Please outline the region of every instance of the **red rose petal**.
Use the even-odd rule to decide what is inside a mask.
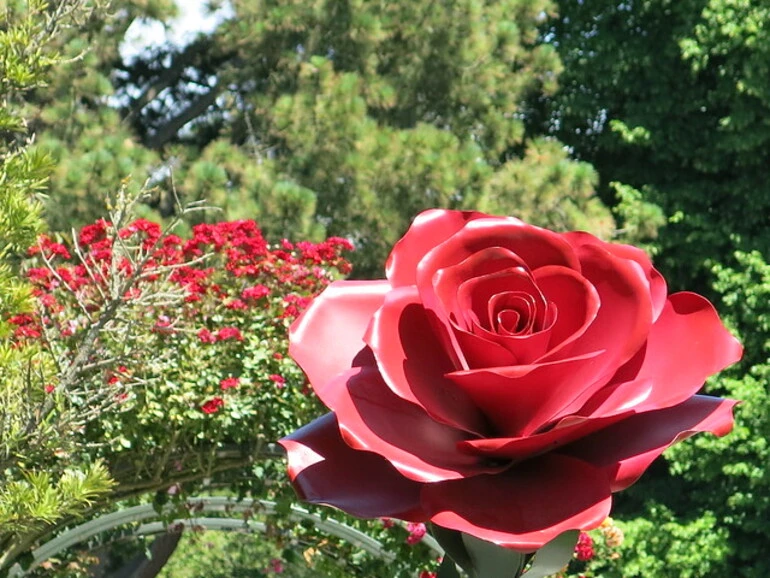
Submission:
[[[457,452],[457,443],[469,438],[468,433],[435,421],[420,407],[404,400],[393,393],[384,382],[377,369],[372,367],[351,369],[333,382],[334,393],[329,395],[330,406],[336,413],[343,439],[353,448],[372,452],[382,455],[404,476],[417,481],[430,482],[460,478],[486,472],[500,471],[501,467],[485,467],[482,457]]]
[[[522,260],[532,271],[540,267],[550,265],[559,265],[580,270],[580,263],[571,245],[558,234],[548,230],[539,228],[510,217],[488,217],[471,221],[463,228],[427,253],[418,266],[417,283],[418,287],[427,289],[431,284],[434,272],[461,262],[477,252],[492,247],[501,247],[509,250]]]
[[[517,267],[481,276],[462,282],[457,288],[457,295],[459,307],[465,312],[473,312],[476,323],[486,330],[493,332],[497,330],[494,318],[490,318],[490,304],[501,296],[511,294],[526,297],[530,304],[526,311],[522,311],[527,315],[526,323],[534,330],[542,329],[544,322],[546,306],[546,301],[527,270]]]
[[[619,421],[631,414],[627,411],[623,414],[618,413],[614,415],[600,418],[571,416],[560,421],[553,428],[541,433],[537,433],[529,436],[502,438],[488,438],[462,441],[458,445],[458,450],[475,455],[479,455],[491,458],[510,460],[518,462],[544,453],[552,451]]]
[[[488,217],[480,212],[465,212],[436,209],[422,212],[414,220],[405,234],[395,245],[386,263],[386,275],[392,286],[396,287],[415,284],[417,266],[426,253],[461,229],[471,220]]]
[[[422,503],[434,523],[453,530],[461,531],[521,552],[533,552],[566,530],[596,528],[610,513],[611,497],[609,484],[603,472],[580,460],[556,454],[548,454],[516,465],[502,473],[424,485],[422,492]]]
[[[550,326],[555,316],[555,310],[548,305],[529,272],[519,259],[509,251],[497,246],[479,251],[458,265],[437,271],[434,280],[435,296],[441,304],[432,310],[438,320],[447,325],[456,337],[451,342],[456,350],[457,357],[464,361],[464,368],[477,368],[527,363],[543,354],[550,339]],[[512,313],[523,326],[515,332],[499,323],[512,318]]]
[[[592,387],[591,379],[595,376],[595,361],[601,358],[601,352],[593,352],[581,357],[536,365],[516,366],[453,372],[446,376],[461,387],[496,428],[498,436],[517,437],[530,435],[550,424],[560,412],[585,390]]]
[[[387,281],[338,281],[331,284],[317,297],[313,300],[308,308],[292,325],[289,335],[290,342],[289,353],[305,372],[314,387],[321,386],[339,373],[350,368],[355,357],[365,346],[363,338],[374,313],[381,306],[390,287]]]
[[[574,392],[577,396],[554,417],[559,418],[576,412],[602,387],[607,383],[618,368],[632,358],[644,344],[652,324],[652,306],[647,283],[640,266],[633,261],[619,258],[596,245],[583,245],[577,249],[580,256],[583,276],[591,283],[598,293],[600,305],[596,318],[585,331],[583,335],[570,346],[558,351],[555,355],[549,353],[542,359],[549,361],[566,357],[577,357],[591,352],[605,351],[593,364],[594,376],[586,379],[587,387],[581,392]]]
[[[733,400],[697,395],[678,405],[670,408],[634,415],[618,423],[575,442],[561,451],[569,455],[577,457],[605,470],[612,483],[612,492],[623,490],[634,483],[664,450],[675,443],[700,432],[710,432],[722,437],[732,429],[733,422],[732,409],[737,402]]]
[[[393,517],[414,521],[424,521],[428,518],[420,506],[420,492],[422,484],[404,478],[386,460],[375,454],[353,450],[342,441],[334,414],[329,413],[279,441],[288,453],[288,471],[295,488],[302,499],[309,502],[334,506],[352,515],[364,518]]]
[[[514,268],[528,269],[522,260],[509,250],[499,247],[490,247],[479,251],[456,265],[437,271],[432,282],[432,291],[440,304],[435,313],[457,323],[461,323],[468,310],[458,303],[458,289],[465,281],[504,270]]]
[[[628,245],[616,243],[607,243],[586,232],[569,232],[562,235],[574,246],[578,247],[585,244],[591,244],[600,246],[617,256],[626,259],[633,260],[641,266],[647,279],[653,307],[653,319],[657,319],[665,305],[668,293],[666,281],[663,277],[654,267],[648,255],[641,249]]]
[[[456,347],[462,352],[464,361],[464,367],[470,370],[478,368],[506,366],[513,365],[518,362],[517,357],[506,348],[485,337],[481,337],[472,333],[453,327],[452,328],[454,338],[453,342],[457,344]]]
[[[725,328],[712,304],[701,296],[693,293],[681,292],[670,296],[658,319],[651,329],[646,345],[637,357],[620,369],[605,389],[613,389],[613,382],[617,382],[633,402],[625,401],[624,406],[634,406],[637,413],[670,407],[689,399],[700,389],[707,378],[739,360],[742,354],[742,346]],[[607,394],[600,392],[580,410],[581,414],[592,414],[605,415],[609,408],[603,398]],[[619,394],[614,394],[616,401],[620,399]]]
[[[562,267],[549,267],[541,268],[534,272],[535,281],[548,303],[556,307],[557,314],[555,322],[551,330],[551,339],[549,343],[549,354],[553,354],[564,348],[582,336],[586,330],[595,319],[600,307],[600,299],[597,291],[579,272]],[[536,360],[530,358],[529,363]]]
[[[390,389],[400,397],[423,408],[437,421],[482,435],[489,426],[466,393],[451,381],[445,379],[445,374],[452,371],[457,367],[447,354],[446,349],[437,339],[434,327],[420,303],[416,287],[403,287],[391,291],[387,296],[383,305],[376,313],[365,339],[374,353],[381,374]]]

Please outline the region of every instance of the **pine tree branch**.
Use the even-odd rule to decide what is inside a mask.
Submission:
[[[144,145],[151,149],[159,149],[170,140],[173,139],[181,128],[190,121],[200,116],[215,102],[220,90],[217,85],[208,92],[202,95],[190,104],[186,109],[163,125],[158,128],[152,135],[145,138]]]

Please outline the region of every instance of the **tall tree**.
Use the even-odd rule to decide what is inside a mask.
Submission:
[[[698,440],[686,449],[669,452],[669,466],[618,504],[629,515],[639,516],[630,527],[628,576],[703,576],[724,573],[751,578],[766,575],[770,569],[761,552],[769,537],[765,525],[756,521],[768,518],[768,473],[764,434],[768,431],[767,400],[767,266],[762,256],[770,254],[770,185],[767,156],[770,139],[770,87],[767,82],[770,47],[770,8],[764,0],[600,1],[580,2],[561,0],[558,15],[543,27],[543,36],[557,48],[565,66],[554,98],[533,101],[529,118],[533,132],[547,131],[567,143],[579,158],[593,164],[601,175],[600,193],[608,203],[631,198],[637,209],[652,210],[658,205],[668,220],[654,241],[658,261],[673,289],[692,289],[710,293],[727,314],[746,345],[745,361],[729,377],[710,384],[710,389],[741,399],[735,434],[723,440]],[[682,541],[676,547],[656,534],[663,530]]]
[[[559,17],[550,21],[544,31],[565,62],[558,95],[537,105],[533,121],[536,131],[547,130],[567,143],[579,157],[595,165],[602,178],[601,194],[612,203],[614,181],[638,189],[645,201],[659,205],[670,219],[659,240],[659,263],[676,286],[692,286],[692,281],[705,285],[709,263],[728,259],[736,248],[770,253],[769,215],[770,211],[770,183],[767,178],[767,152],[770,141],[770,88],[766,82],[770,49],[770,7],[761,0],[612,1],[600,0],[596,2],[559,2]]]
[[[357,275],[371,275],[380,271],[388,250],[417,212],[428,207],[487,207],[498,212],[523,215],[539,224],[562,228],[588,228],[608,237],[615,231],[612,216],[592,194],[596,177],[589,165],[573,162],[558,141],[525,137],[522,103],[531,95],[552,94],[561,65],[553,47],[538,40],[538,25],[553,7],[548,0],[466,0],[450,3],[335,1],[320,0],[297,2],[231,2],[234,16],[184,48],[164,47],[128,62],[102,62],[102,70],[112,68],[117,87],[112,109],[103,106],[87,111],[110,121],[97,130],[85,117],[73,148],[70,135],[51,125],[47,145],[60,152],[60,172],[52,186],[52,205],[85,192],[88,199],[97,195],[103,179],[147,167],[161,188],[155,207],[163,214],[171,212],[171,182],[162,178],[171,173],[175,192],[187,199],[207,198],[232,217],[257,217],[271,240],[293,235],[319,238],[325,233],[351,238],[357,245]],[[101,40],[116,43],[121,36],[108,33]],[[536,165],[539,176],[523,175]],[[119,112],[122,124],[111,121]],[[89,161],[96,171],[85,171]]]

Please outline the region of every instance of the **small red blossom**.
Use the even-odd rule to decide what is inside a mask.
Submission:
[[[594,556],[593,541],[589,534],[585,532],[581,532],[579,536],[578,541],[575,547],[575,556],[578,561],[590,561]]]
[[[409,532],[409,536],[406,538],[406,542],[411,545],[415,545],[421,541],[425,535],[427,531],[427,529],[424,523],[407,523],[407,531]]]
[[[385,517],[384,517],[380,519],[382,524],[383,528],[388,529],[394,527],[395,523],[393,519]]]
[[[224,406],[224,400],[219,397],[214,397],[204,403],[201,407],[202,411],[207,414],[213,414],[217,412],[220,408]]]
[[[145,237],[143,244],[143,248],[148,249],[151,247],[157,242],[161,235],[161,227],[156,223],[151,222],[144,219],[138,219],[123,229],[118,232],[118,236],[122,239],[126,239],[139,232],[144,233]]]
[[[32,316],[28,314],[19,314],[9,318],[8,321],[11,324],[19,326],[26,325],[32,323],[34,320]]]
[[[42,335],[41,331],[33,325],[25,325],[23,326],[19,326],[14,332],[14,336],[17,338],[23,338],[36,339],[41,337]]]
[[[215,343],[217,340],[216,336],[213,334],[207,328],[203,328],[198,331],[197,336],[199,340],[203,343]]]
[[[175,331],[172,325],[172,323],[169,317],[165,315],[161,315],[156,322],[152,329],[152,333],[169,334],[173,334]]]
[[[276,387],[281,388],[285,387],[285,385],[286,381],[284,377],[278,374],[271,374],[270,376],[269,374],[269,379],[275,383]]]
[[[236,327],[228,326],[230,327],[224,327],[218,330],[216,336],[219,341],[225,341],[230,340],[243,341],[244,339],[242,334],[240,330]]]
[[[225,390],[232,388],[237,388],[240,383],[239,377],[231,377],[233,376],[222,379],[220,382],[220,389]]]
[[[255,286],[244,289],[241,293],[241,297],[246,300],[257,300],[267,296],[270,294],[270,290],[265,286],[260,284]]]
[[[58,303],[55,297],[49,293],[45,293],[38,296],[38,301],[44,306],[48,308],[53,308],[57,307]]]
[[[248,306],[243,300],[235,298],[231,300],[225,304],[225,308],[232,310],[244,310],[248,308]]]
[[[107,228],[109,223],[103,219],[100,219],[92,224],[84,226],[80,231],[78,239],[79,244],[83,246],[88,246],[95,242],[99,241],[105,238]]]
[[[54,241],[45,235],[41,235],[38,240],[38,244],[29,248],[27,252],[28,256],[33,256],[40,253],[44,255],[46,259],[51,259],[56,256],[62,257],[64,259],[70,259],[71,256],[67,248],[62,244]]]
[[[54,392],[55,388],[55,386],[51,384],[47,384],[46,386],[45,384],[44,391],[48,394],[50,394]]]
[[[436,578],[437,576],[436,572],[432,572],[425,570],[424,570],[420,572],[419,577],[420,578]]]
[[[284,569],[281,559],[273,558],[270,562],[271,569],[274,573],[278,574],[283,573]]]
[[[279,352],[275,352],[272,356],[274,360],[279,360],[279,361],[283,359],[283,354]]]

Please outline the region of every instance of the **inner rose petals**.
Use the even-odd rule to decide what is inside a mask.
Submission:
[[[565,531],[579,528],[588,530],[599,526],[610,512],[611,496],[608,480],[601,470],[581,460],[558,454],[546,454],[518,464],[499,474],[475,476],[471,478],[423,485],[422,504],[434,523],[446,528],[468,533],[482,539],[522,552],[532,552]]]
[[[619,257],[634,261],[640,265],[647,279],[653,308],[653,319],[657,319],[666,303],[668,293],[667,284],[664,278],[654,267],[649,257],[642,249],[629,245],[617,243],[605,243],[588,233],[584,232],[570,232],[562,234],[575,248],[585,244],[598,245]]]
[[[447,354],[447,348],[437,338],[443,326],[437,323],[431,323],[428,312],[422,307],[416,287],[401,287],[390,292],[381,308],[377,311],[367,332],[365,338],[375,357],[377,365],[385,382],[394,393],[403,399],[421,407],[436,421],[482,436],[489,428],[485,418],[462,388],[445,378],[445,374],[455,371],[458,366]]]
[[[468,311],[462,308],[458,301],[458,287],[465,281],[483,275],[487,275],[507,269],[516,268],[527,269],[526,265],[519,257],[509,250],[501,247],[488,247],[473,254],[458,264],[436,271],[430,285],[422,288],[426,291],[421,297],[423,304],[435,311],[438,316],[445,316],[457,323],[461,323],[463,319],[468,323],[466,316]]]
[[[597,245],[583,245],[577,249],[581,260],[581,273],[596,290],[600,304],[596,317],[581,336],[568,347],[547,354],[540,362],[581,356],[593,352],[604,351],[592,365],[594,376],[586,379],[584,386],[571,403],[564,407],[558,417],[577,412],[583,404],[609,381],[616,370],[633,357],[644,344],[652,324],[652,307],[647,281],[640,266],[636,262],[619,258]]]
[[[594,322],[601,306],[600,299],[597,291],[580,272],[563,267],[555,267],[549,266],[538,269],[533,275],[539,289],[550,306],[554,307],[557,314],[550,333],[551,338],[548,345],[549,358],[553,358],[556,353],[581,337],[589,326]]]
[[[546,301],[526,270],[519,268],[513,268],[467,281],[461,284],[457,290],[459,306],[472,314],[472,318],[466,317],[465,327],[456,322],[450,324],[470,369],[526,363],[543,354],[550,339],[550,326],[555,321],[556,311]],[[500,316],[506,313],[517,318],[517,325],[500,332]]]
[[[545,314],[546,302],[527,270],[515,268],[465,281],[458,288],[458,303],[463,310],[474,312],[482,327],[488,331],[496,332],[496,313],[505,307],[518,306],[520,315],[524,316],[523,322],[530,332],[542,329]]]
[[[335,395],[330,400],[329,407],[335,411],[343,439],[353,448],[377,453],[384,456],[398,470],[405,476],[416,481],[429,482],[467,477],[483,473],[500,471],[505,466],[488,466],[483,458],[457,452],[457,443],[471,437],[468,433],[435,421],[417,405],[410,403],[395,395],[383,381],[377,369],[373,367],[355,368],[338,377],[334,386]]]

